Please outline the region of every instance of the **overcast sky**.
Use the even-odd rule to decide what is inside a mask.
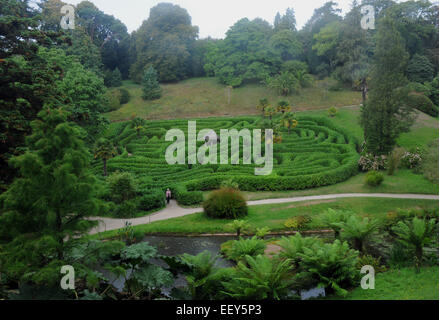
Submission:
[[[227,29],[240,19],[245,17],[252,19],[259,17],[271,23],[272,23],[277,12],[285,13],[286,8],[290,7],[294,8],[299,30],[312,15],[314,10],[322,5],[329,0],[270,0],[266,1],[256,0],[167,0],[91,0],[98,8],[106,13],[114,16],[123,22],[127,27],[130,32],[137,29],[144,20],[148,18],[150,9],[151,8],[161,2],[170,2],[178,5],[186,9],[192,18],[192,24],[198,26],[200,30],[199,37],[202,38],[209,36],[216,38],[224,38]],[[352,0],[334,0],[345,13],[350,10],[351,6]],[[64,2],[75,5],[82,1],[80,0],[64,0]]]

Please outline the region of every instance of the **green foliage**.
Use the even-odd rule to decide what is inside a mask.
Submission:
[[[289,228],[290,229],[298,231],[301,230],[305,229],[308,223],[310,222],[311,218],[307,216],[297,216],[289,219],[284,223],[285,227]]]
[[[351,241],[353,248],[361,252],[365,252],[366,250],[365,246],[372,238],[377,231],[380,226],[380,221],[378,220],[366,218],[361,218],[356,215],[351,215],[346,221],[339,224],[342,229],[341,235],[342,237]]]
[[[439,111],[438,107],[434,105],[432,101],[426,96],[422,94],[414,93],[412,93],[408,95],[408,101],[409,106],[413,108],[423,112],[433,117],[435,117],[439,116]]]
[[[173,277],[171,273],[154,264],[150,263],[151,259],[158,258],[156,249],[152,247],[146,242],[132,245],[126,248],[121,251],[121,265],[128,269],[132,270],[131,276],[125,281],[125,289],[134,297],[143,296],[145,295],[151,297],[151,294],[156,291],[161,291],[161,288],[172,285],[173,281]]]
[[[203,208],[206,215],[211,218],[232,219],[236,219],[248,215],[248,210],[245,198],[239,191],[232,189],[228,188],[224,188],[211,193],[203,204]]]
[[[107,69],[104,75],[104,82],[105,86],[110,87],[120,87],[122,84],[122,75],[119,69],[117,68],[116,68],[112,71]]]
[[[215,281],[219,270],[215,265],[219,256],[214,256],[208,251],[203,251],[203,252],[195,256],[194,255],[184,254],[180,257],[181,262],[185,264],[187,267],[185,274],[188,286],[192,299],[197,300],[204,300],[210,298],[217,293],[214,291],[218,285]]]
[[[131,127],[136,131],[137,135],[137,137],[140,137],[141,132],[145,129],[146,125],[146,120],[137,117],[132,120],[131,121]]]
[[[3,213],[0,217],[2,229],[2,236],[12,238],[21,234],[34,233],[39,234],[43,233],[50,234],[57,238],[61,246],[66,236],[72,236],[86,231],[86,225],[82,218],[93,214],[97,211],[95,194],[95,179],[90,173],[88,168],[90,156],[82,141],[83,133],[78,126],[65,120],[69,114],[62,109],[51,109],[47,108],[39,113],[39,119],[32,122],[33,134],[27,138],[28,150],[22,155],[11,159],[11,165],[19,170],[20,176],[1,197]],[[61,249],[57,256],[62,257]]]
[[[396,148],[389,154],[387,164],[387,172],[389,176],[392,176],[398,168],[403,157],[405,153],[405,150],[401,148]]]
[[[267,227],[263,227],[261,228],[257,228],[256,231],[256,237],[260,239],[264,240],[265,237],[270,233],[270,229]]]
[[[322,214],[318,216],[317,220],[318,220],[321,225],[327,228],[329,228],[333,230],[335,235],[335,238],[339,238],[341,230],[342,229],[341,224],[345,223],[347,221],[348,217],[354,215],[354,213],[353,212],[337,210],[333,209],[330,208]]]
[[[302,260],[300,254],[304,253],[304,248],[310,248],[315,245],[320,244],[321,240],[315,237],[303,237],[300,233],[296,233],[294,236],[286,237],[281,238],[278,243],[282,250],[279,254],[280,258],[287,259],[291,262],[296,270],[299,266]]]
[[[113,157],[117,155],[116,149],[115,148],[113,144],[110,140],[104,138],[100,138],[95,145],[94,154],[95,159],[98,158],[102,159],[103,163],[104,172],[104,176],[107,176],[107,161]]]
[[[418,219],[416,216],[412,221],[408,222],[404,222],[400,221],[393,229],[397,236],[399,241],[413,250],[414,256],[414,261],[415,267],[418,273],[420,271],[420,267],[424,256],[424,247],[429,244],[430,244],[434,236],[437,232],[437,228],[436,219],[424,220],[426,219]]]
[[[374,269],[376,274],[377,273],[387,272],[387,267],[381,263],[381,257],[376,258],[370,255],[361,255],[359,259],[357,265],[357,267],[360,271],[363,266],[372,266]]]
[[[145,100],[155,100],[161,98],[162,94],[162,90],[158,81],[157,73],[155,69],[151,66],[149,66],[145,71],[142,79],[143,93],[142,98]]]
[[[161,3],[151,8],[149,17],[136,32],[133,36],[133,49],[135,53],[135,59],[130,71],[131,78],[139,83],[143,75],[143,71],[146,66],[153,66],[157,70],[159,82],[175,82],[187,78],[191,73],[191,52],[198,34],[198,27],[192,26],[191,22],[191,18],[187,11],[179,6],[168,3]]]
[[[371,171],[366,174],[365,181],[367,185],[373,187],[377,187],[381,185],[384,179],[384,175],[382,173],[375,171]]]
[[[407,70],[407,76],[409,80],[414,82],[423,83],[432,81],[435,73],[434,67],[427,57],[419,54],[415,54],[411,59],[408,65]]]
[[[266,245],[264,241],[256,237],[252,237],[254,238],[236,240],[236,241],[232,242],[230,249],[226,250],[225,253],[228,258],[237,262],[246,260],[246,256],[256,257],[256,256],[265,254]]]
[[[261,255],[254,258],[249,256],[245,257],[245,262],[239,262],[236,269],[236,274],[227,282],[223,282],[224,289],[224,293],[231,298],[243,300],[280,300],[288,297],[290,288],[293,282],[290,272],[292,267],[289,260],[280,261]]]
[[[375,54],[369,97],[365,105],[362,109],[361,123],[364,130],[367,147],[367,151],[377,155],[387,154],[395,147],[396,140],[401,133],[409,130],[413,122],[412,109],[405,103],[407,94],[407,90],[401,88],[406,85],[407,81],[404,75],[407,63],[408,55],[405,49],[404,43],[400,33],[396,28],[396,22],[392,19],[387,17],[379,22],[377,37],[377,46]]]
[[[120,103],[122,105],[127,104],[130,100],[131,99],[130,94],[128,90],[124,88],[119,88],[120,94],[121,92]]]
[[[241,235],[241,233],[246,231],[250,229],[250,226],[248,222],[244,220],[234,220],[233,222],[228,224],[227,227],[233,231],[236,232],[238,238],[238,240]]]
[[[303,248],[303,253],[298,254],[302,260],[300,264],[306,275],[319,280],[319,285],[333,289],[336,293],[343,296],[347,294],[347,288],[355,284],[359,274],[356,267],[358,260],[358,251],[350,249],[348,243],[335,240],[334,243],[325,243]]]
[[[115,172],[108,177],[108,183],[111,194],[111,198],[116,204],[121,204],[126,201],[131,200],[135,198],[137,194],[137,183],[134,177],[131,173],[127,172]]]
[[[266,81],[267,86],[272,89],[277,91],[281,95],[287,96],[291,94],[299,92],[300,85],[299,80],[292,74],[288,72],[283,72],[273,77],[267,78]]]
[[[439,140],[435,140],[429,147],[428,151],[421,165],[422,165],[422,170],[424,174],[425,177],[429,180],[435,183],[439,183]]]
[[[139,209],[144,211],[148,211],[165,207],[166,203],[165,202],[165,197],[163,191],[160,189],[150,189],[152,190],[147,190],[145,191],[140,199]]]
[[[204,199],[203,193],[199,191],[196,191],[188,192],[186,188],[182,186],[178,186],[174,188],[173,189],[173,195],[180,205],[193,206],[198,205],[202,203]]]
[[[338,113],[338,109],[334,107],[332,107],[328,109],[328,115],[331,117],[335,117]]]

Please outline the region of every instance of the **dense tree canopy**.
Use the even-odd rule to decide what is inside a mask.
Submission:
[[[190,17],[186,10],[176,5],[165,3],[161,3],[151,9],[149,18],[144,21],[142,25],[133,36],[135,43],[136,60],[131,67],[131,76],[135,81],[140,82],[146,66],[152,66],[157,70],[160,81],[167,82],[172,82],[184,79],[191,75],[191,51],[198,36],[198,27],[192,26]]]

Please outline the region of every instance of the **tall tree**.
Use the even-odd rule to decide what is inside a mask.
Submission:
[[[20,176],[1,197],[2,211],[0,218],[0,237],[12,239],[24,234],[46,235],[57,241],[56,254],[58,259],[62,259],[65,239],[86,232],[88,224],[83,221],[84,217],[95,214],[96,210],[94,179],[88,168],[90,156],[81,138],[83,134],[78,126],[73,123],[67,121],[68,113],[61,108],[46,108],[38,114],[39,118],[32,122],[33,133],[27,140],[28,152],[11,160],[11,164],[20,171]]]
[[[40,28],[40,22],[35,11],[30,8],[27,1],[3,0],[0,3],[0,133],[0,190],[4,189],[6,184],[10,183],[14,175],[14,170],[8,167],[7,162],[11,156],[19,154],[19,147],[23,146],[25,136],[30,133],[30,122],[35,119],[37,114],[42,108],[45,103],[54,103],[62,99],[62,94],[53,83],[62,72],[57,66],[53,66],[38,56],[38,49],[40,45],[49,45],[58,43],[64,40],[61,34],[51,31],[45,31]]]
[[[408,130],[413,122],[412,109],[406,104],[405,99],[408,93],[403,88],[407,82],[404,74],[407,66],[408,58],[403,39],[396,28],[395,23],[390,17],[385,17],[380,20],[378,27],[376,52],[375,53],[372,74],[370,95],[365,105],[362,109],[361,118],[361,123],[363,127],[368,151],[376,155],[388,154],[393,148],[400,133]]]
[[[136,32],[134,35],[136,55],[136,61],[131,67],[130,75],[134,81],[141,82],[145,66],[151,65],[157,70],[160,82],[172,82],[181,80],[186,78],[191,74],[190,61],[190,53],[195,41],[198,36],[198,27],[192,25],[190,16],[186,10],[176,5],[168,3],[161,3],[151,9],[149,17]]]

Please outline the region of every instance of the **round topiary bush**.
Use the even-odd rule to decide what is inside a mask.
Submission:
[[[230,188],[222,188],[222,189],[212,192],[207,199],[203,204],[204,211],[207,216],[211,218],[226,219],[236,219],[248,215],[248,209],[246,201],[242,193],[234,189]]]
[[[383,180],[384,180],[384,176],[383,174],[376,171],[371,171],[366,174],[366,184],[372,187],[376,187],[382,184]]]

